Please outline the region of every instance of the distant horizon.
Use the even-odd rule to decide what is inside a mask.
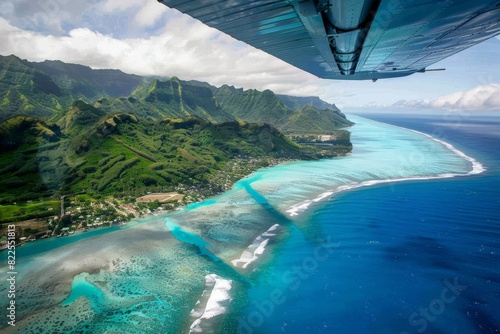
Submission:
[[[367,115],[374,114],[387,115],[396,114],[402,116],[408,115],[409,116],[415,115],[426,116],[441,116],[445,117],[450,116],[459,116],[465,118],[469,116],[500,116],[500,110],[480,110],[476,111],[472,110],[452,110],[423,108],[417,109],[409,109],[393,107],[372,107],[367,106],[363,107],[345,107],[340,110],[345,114],[362,115]]]

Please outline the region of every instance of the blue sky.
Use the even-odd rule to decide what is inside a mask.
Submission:
[[[339,81],[319,79],[279,60],[202,24],[153,0],[3,0],[0,6],[0,55],[14,54],[29,61],[40,61],[52,59],[87,65],[93,68],[116,68],[128,73],[143,75],[174,76],[187,80],[194,79],[208,82],[217,86],[225,83],[246,89],[270,89],[278,93],[309,96],[316,95],[343,108],[358,107],[375,111],[389,108],[422,109],[483,110],[500,110],[500,39],[494,38],[431,66],[437,68],[445,67],[446,71],[417,74],[408,77],[376,81]]]

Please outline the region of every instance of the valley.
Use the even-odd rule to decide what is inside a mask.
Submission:
[[[226,85],[215,87],[207,83],[169,78],[144,78],[114,70],[93,70],[84,66],[50,61],[31,63],[13,56],[0,57],[0,188],[0,223],[37,219],[46,222],[51,235],[58,235],[64,230],[84,229],[98,221],[105,221],[109,224],[120,223],[155,210],[175,210],[178,206],[202,200],[229,189],[235,182],[260,168],[294,160],[311,160],[348,154],[352,147],[347,127],[353,124],[333,105],[312,97],[297,97],[278,95],[271,91],[245,90]],[[77,203],[87,211],[61,214],[54,205],[41,205],[29,210],[21,208],[28,203],[52,203],[67,194],[79,194],[67,197],[67,201]],[[135,200],[149,193],[164,193],[177,192],[183,199],[166,203],[142,203]],[[18,235],[34,239],[43,229],[30,229]],[[316,143],[304,141],[308,137],[316,138]]]

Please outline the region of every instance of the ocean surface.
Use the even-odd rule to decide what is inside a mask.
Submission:
[[[308,228],[324,239],[329,237],[335,245],[331,253],[317,252],[318,243],[311,242],[301,233],[294,233],[274,251],[274,259],[264,267],[255,284],[249,291],[250,303],[245,312],[243,332],[276,333],[500,333],[500,155],[498,148],[500,137],[500,119],[496,117],[399,117],[391,115],[371,116],[371,118],[424,132],[452,144],[458,149],[481,162],[486,169],[483,173],[464,177],[410,181],[376,185],[338,194],[308,217]],[[279,303],[269,303],[273,289],[284,292]],[[402,149],[401,154],[412,154]],[[422,159],[432,158],[422,155]]]
[[[500,117],[448,114],[432,116],[369,115],[373,120],[349,115],[356,125],[351,128],[354,151],[346,157],[308,162],[294,162],[260,170],[235,184],[232,190],[207,201],[190,205],[179,212],[135,222],[124,227],[57,239],[52,250],[47,241],[38,241],[17,249],[18,322],[15,328],[0,324],[0,331],[23,333],[347,333],[500,333],[500,158]],[[1,285],[1,306],[5,311],[7,288]],[[0,275],[7,276],[7,271],[2,267]]]

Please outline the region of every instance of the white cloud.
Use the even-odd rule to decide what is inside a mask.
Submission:
[[[119,11],[123,12],[131,9],[134,13],[132,18],[133,22],[141,27],[146,27],[153,26],[169,9],[165,6],[160,4],[156,1],[146,0],[107,0],[99,6],[104,13],[115,13]]]
[[[134,17],[134,21],[141,26],[147,27],[155,24],[162,16],[168,9],[164,6],[159,4],[158,2],[154,1],[145,0],[145,1],[140,7],[140,9]]]
[[[482,85],[464,92],[460,92],[437,98],[430,102],[430,106],[441,109],[450,109],[473,110],[500,110],[500,84],[492,84],[488,85]]]
[[[68,34],[69,30],[79,28],[87,28],[91,30],[120,37],[135,37],[153,34],[169,9],[165,6],[153,0],[79,0],[75,1],[65,0],[2,0],[0,7],[0,16],[7,20],[10,24],[25,30],[35,31],[44,34],[63,36]]]
[[[430,100],[414,100],[410,101],[402,100],[393,104],[394,107],[407,108],[428,108],[450,110],[490,111],[496,110],[500,111],[500,84],[493,83],[495,84],[481,85],[466,91],[457,92]]]
[[[140,75],[177,76],[183,79],[195,79],[209,82],[215,85],[228,84],[246,88],[269,89],[279,93],[302,95],[318,95],[322,86],[317,78],[293,67],[259,50],[237,41],[232,38],[187,17],[174,15],[156,35],[148,38],[130,38],[120,39],[93,31],[87,28],[78,28],[69,31],[67,36],[46,35],[39,33],[20,29],[11,25],[4,19],[0,17],[0,55],[14,54],[32,61],[42,61],[46,59],[58,59],[66,62],[82,64],[95,68],[113,68]]]
[[[0,15],[8,20],[14,25],[26,29],[44,31],[53,34],[60,34],[64,33],[64,24],[75,24],[80,21],[87,12],[93,8],[93,4],[98,0],[80,1],[56,0],[47,1],[43,0],[2,0],[0,7]]]
[[[101,6],[102,10],[106,12],[112,12],[118,10],[122,11],[136,6],[144,4],[144,0],[106,0]]]

